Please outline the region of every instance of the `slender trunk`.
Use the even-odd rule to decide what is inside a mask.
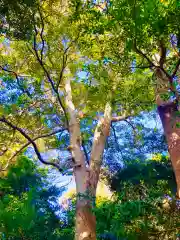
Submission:
[[[86,165],[84,153],[81,149],[81,135],[79,122],[74,104],[73,103],[71,85],[71,81],[68,77],[65,81],[65,90],[66,94],[65,97],[66,107],[69,117],[69,124],[70,144],[69,149],[71,152],[74,163],[74,173],[76,185],[76,190],[77,196],[76,207],[75,240],[96,240],[96,220],[92,210],[95,199],[97,185],[99,178],[102,156],[104,150],[106,139],[109,134],[110,125],[111,121],[111,107],[109,103],[107,103],[105,108],[104,115],[99,121],[95,131],[92,149],[91,156],[90,164],[89,169]]]
[[[170,157],[174,171],[176,179],[177,185],[177,195],[180,199],[180,128],[178,128],[177,124],[180,123],[180,117],[177,115],[178,111],[176,104],[171,102],[172,103],[167,103],[163,105],[158,106],[158,112],[161,119],[168,146],[168,150],[170,155]]]
[[[76,209],[76,224],[75,240],[93,239],[89,237],[95,232],[95,227],[92,226],[96,224],[90,224],[90,219],[93,219],[92,213],[88,210],[90,210],[90,204],[86,199],[85,197],[87,193],[87,184],[88,174],[86,166],[85,159],[84,155],[81,149],[81,135],[79,123],[75,107],[73,103],[71,85],[71,81],[68,77],[65,82],[65,86],[66,96],[65,98],[67,111],[69,116],[69,125],[70,143],[69,150],[71,151],[73,162],[74,173],[76,185],[77,200]]]
[[[88,170],[88,175],[86,183],[87,195],[88,199],[84,200],[85,201],[77,199],[76,218],[76,233],[77,235],[76,240],[96,240],[96,221],[95,217],[92,212],[93,209],[92,209],[95,203],[96,191],[99,178],[100,170],[102,162],[102,156],[104,151],[105,145],[106,140],[109,134],[111,119],[111,107],[109,103],[107,103],[105,109],[104,113],[104,117],[101,118],[98,123],[94,134],[93,144],[91,153],[90,166]]]
[[[65,84],[65,88],[66,94],[65,98],[67,111],[69,116],[69,122],[70,144],[69,148],[71,152],[74,163],[74,173],[76,185],[77,201],[76,205],[75,236],[75,240],[96,240],[96,220],[94,215],[92,211],[93,205],[93,201],[95,198],[97,183],[99,177],[100,165],[97,158],[98,166],[96,169],[96,174],[92,174],[92,170],[87,168],[86,165],[85,158],[84,154],[81,149],[81,135],[79,123],[75,107],[73,103],[72,96],[72,92],[71,88],[70,79],[66,79]],[[104,123],[101,124],[98,124],[99,130],[96,129],[95,134],[95,140],[93,144],[95,150],[96,148],[96,137],[102,142],[102,138],[99,139],[99,132],[101,127]],[[102,152],[104,149],[102,147]],[[101,130],[104,132],[104,129]]]
[[[76,240],[96,240],[96,219],[93,213],[92,214],[93,207],[95,203],[96,191],[99,178],[100,170],[102,162],[102,157],[105,145],[106,140],[109,134],[111,119],[111,107],[109,103],[107,103],[105,109],[104,113],[104,117],[101,118],[98,123],[94,134],[93,144],[91,153],[90,166],[87,172],[88,174],[86,181],[87,199],[77,199],[76,214]]]
[[[102,159],[105,146],[106,140],[109,135],[110,131],[110,127],[112,118],[112,110],[111,106],[109,102],[107,102],[105,108],[104,115],[105,116],[100,119],[96,128],[94,136],[92,149],[91,153],[90,164],[90,174],[91,172],[90,180],[91,190],[92,194],[96,195],[97,184],[99,179],[100,169],[102,163]]]

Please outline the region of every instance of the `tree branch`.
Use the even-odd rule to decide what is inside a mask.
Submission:
[[[28,142],[25,144],[17,151],[9,158],[7,163],[5,167],[2,169],[0,169],[0,171],[5,171],[9,165],[9,164],[13,158],[17,156],[20,152],[31,144],[31,142]],[[50,133],[38,136],[32,139],[32,141],[36,141],[37,139],[44,138],[51,136],[63,131],[68,130],[64,128],[65,129],[59,129]]]
[[[116,143],[117,149],[120,153],[123,160],[124,156],[123,158],[123,153],[119,145],[116,133],[115,126],[114,127],[111,121],[111,127],[113,131],[114,138]]]
[[[15,71],[9,70],[1,66],[0,65],[0,69],[1,69],[6,72],[10,73],[15,76],[15,77],[17,81],[17,83],[20,89],[23,93],[26,93],[31,99],[31,95],[27,89],[24,89],[20,82],[20,81],[19,77],[22,77],[20,76],[18,76],[18,75]]]
[[[76,42],[79,37],[79,33],[78,36],[74,39],[76,40],[71,41],[68,47],[64,50],[63,55],[63,62],[61,70],[59,79],[56,86],[57,92],[58,90],[58,89],[63,77],[63,74],[67,64],[67,53],[68,51],[71,47],[74,42]]]
[[[91,193],[95,194],[98,181],[100,172],[100,168],[101,168],[104,150],[107,139],[110,133],[111,121],[112,113],[112,109],[110,101],[105,104],[104,116],[100,118],[97,124],[94,134],[92,147],[90,159],[90,168],[89,166],[90,172],[90,177],[89,184]]]
[[[131,69],[147,69],[151,68],[151,65],[144,66],[138,65],[139,66],[131,67]]]
[[[44,24],[42,13],[39,6],[38,5],[38,9],[41,21],[42,27],[40,34],[40,36],[42,43],[41,52],[40,57],[41,55],[41,62],[43,59],[43,53],[45,45],[45,42],[43,37],[44,29],[45,25]]]
[[[134,45],[135,52],[142,56],[142,57],[146,59],[149,64],[151,68],[154,67],[156,67],[154,63],[151,61],[149,57],[147,57],[147,55],[143,53],[140,49],[137,48],[136,41]]]
[[[35,34],[34,36],[33,49],[35,53],[36,58],[43,70],[46,76],[46,77],[50,84],[53,90],[57,97],[59,103],[62,109],[65,116],[67,128],[69,126],[67,112],[66,114],[66,110],[62,102],[59,94],[58,89],[56,89],[55,85],[47,69],[46,68],[44,63],[42,59],[39,55],[37,48],[37,41],[36,41],[37,39],[38,31],[36,27],[37,26],[34,26]]]
[[[26,134],[24,130],[16,126],[10,122],[4,117],[1,117],[0,120],[0,122],[3,122],[4,123],[13,129],[18,131],[22,136],[28,140],[28,144],[27,147],[29,144],[33,144],[32,145],[37,156],[40,161],[41,162],[46,165],[50,165],[56,168],[61,172],[63,171],[58,164],[51,162],[49,162],[43,159],[34,140],[32,139],[31,138],[28,134]],[[47,137],[47,134],[46,135]]]
[[[161,57],[161,62],[160,66],[156,66],[150,59],[150,58],[139,49],[137,47],[135,42],[134,47],[136,52],[140,55],[147,60],[150,65],[151,68],[159,69],[165,74],[169,81],[170,79],[171,81],[171,77],[162,66],[161,66],[164,61],[164,49]]]
[[[160,41],[160,59],[159,63],[161,68],[163,68],[163,66],[166,60],[166,48],[163,41],[161,39]]]
[[[173,76],[172,74],[172,76],[167,73],[164,68],[162,68],[158,67],[157,70],[159,68],[166,76],[169,82],[171,92],[173,93],[176,99],[177,104],[178,103],[180,98],[179,93],[177,92],[175,87],[173,83]],[[175,70],[174,72],[173,75],[174,73],[176,74]],[[179,62],[178,66],[180,64]]]
[[[123,120],[132,128],[134,137],[134,143],[136,146],[136,138],[137,134],[135,126],[129,121],[127,119]]]
[[[112,117],[111,122],[114,122],[123,121],[130,117],[132,115],[128,115],[124,114],[123,115],[114,117]]]
[[[174,78],[176,74],[179,69],[180,63],[180,57],[177,62],[176,66],[171,76],[173,78]]]
[[[76,166],[82,167],[80,168],[83,170],[85,170],[86,166],[85,165],[85,157],[81,149],[82,140],[81,136],[80,125],[74,103],[73,104],[72,91],[71,84],[71,80],[70,78],[66,78],[65,81],[65,104],[66,102],[67,111],[69,115],[69,125],[70,143],[71,144],[68,148],[72,155],[72,159],[74,159]]]
[[[64,71],[66,67],[67,59],[67,55],[66,54],[68,50],[70,47],[70,46],[66,48],[63,54],[63,62],[60,74],[59,79],[56,86],[57,92],[59,87],[59,86],[62,81]]]
[[[174,71],[172,75],[171,75],[161,66],[163,62],[164,60],[164,53],[163,53],[161,57],[163,58],[161,61],[162,61],[160,65],[160,66],[156,66],[142,51],[137,48],[136,43],[135,41],[134,47],[136,52],[147,60],[151,67],[152,68],[154,68],[156,70],[160,69],[159,70],[164,73],[168,80],[170,86],[170,90],[171,90],[175,97],[177,102],[179,102],[179,99],[180,97],[175,88],[173,82],[173,78],[175,75],[179,67],[180,63],[179,60]]]

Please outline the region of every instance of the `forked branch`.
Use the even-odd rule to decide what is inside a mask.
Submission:
[[[32,143],[30,142],[28,142],[25,144],[10,157],[7,162],[6,166],[2,169],[0,169],[0,171],[5,171],[9,165],[10,162],[19,154],[27,147]],[[60,132],[62,132],[68,129],[63,128],[65,129],[59,129],[50,133],[44,134],[36,137],[31,140],[35,142],[38,138],[39,139],[44,138],[55,135],[56,134]]]
[[[152,69],[156,70],[160,70],[166,77],[169,83],[169,87],[171,91],[174,95],[176,99],[176,102],[179,102],[179,99],[180,97],[173,83],[173,79],[175,76],[179,68],[180,64],[180,58],[178,61],[175,68],[175,69],[171,76],[163,67],[163,66],[165,59],[165,49],[164,45],[163,48],[161,45],[161,52],[162,50],[161,57],[160,61],[161,61],[159,66],[157,66],[152,62],[150,58],[139,49],[137,47],[135,42],[134,46],[136,53],[137,53],[143,57],[143,58],[147,60],[150,65]]]

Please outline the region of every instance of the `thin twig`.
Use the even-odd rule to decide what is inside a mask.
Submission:
[[[86,149],[84,141],[82,139],[82,146],[86,159],[87,164],[89,165],[89,158],[88,153]]]
[[[0,171],[5,171],[9,165],[9,164],[12,160],[14,158],[20,153],[27,147],[32,143],[30,142],[28,142],[25,144],[17,151],[8,159],[6,166],[2,169],[0,169]],[[65,129],[59,129],[50,133],[38,136],[32,139],[32,141],[36,141],[37,139],[44,138],[54,135],[60,132],[62,132],[68,129],[63,128]]]
[[[56,86],[57,92],[59,87],[59,86],[62,81],[64,71],[66,67],[67,59],[67,55],[66,54],[69,48],[70,47],[66,48],[63,54],[63,62],[60,74],[59,79]]]
[[[150,60],[150,58],[139,49],[137,47],[136,42],[135,40],[134,47],[136,52],[144,58],[146,59],[149,64],[151,68],[154,67],[156,67],[154,63]]]
[[[161,39],[160,41],[160,59],[159,63],[161,68],[163,68],[163,66],[166,60],[166,48],[163,41]]]
[[[43,59],[43,53],[45,45],[45,42],[43,37],[44,31],[44,27],[45,27],[43,19],[42,12],[40,11],[40,7],[38,7],[40,17],[41,21],[42,27],[40,34],[41,42],[42,40],[41,54],[40,53],[41,57],[41,62]]]
[[[137,66],[133,66],[129,69],[148,69],[152,67],[150,65],[144,66],[139,65]]]
[[[36,34],[34,36],[33,49],[35,53],[36,59],[37,59],[45,74],[47,78],[47,79],[51,85],[51,86],[53,90],[57,96],[58,101],[63,111],[65,116],[66,122],[67,128],[69,124],[68,122],[68,118],[65,107],[64,106],[60,97],[58,90],[57,90],[53,81],[51,78],[51,77],[48,71],[45,66],[44,62],[41,59],[38,53],[37,46],[36,38],[38,33],[37,29],[34,25],[35,32]]]
[[[123,157],[124,159],[123,153],[119,145],[118,140],[116,133],[115,126],[114,127],[111,121],[111,127],[113,131],[114,138],[116,143],[117,149],[120,153],[123,160]]]
[[[63,62],[61,70],[59,79],[56,86],[57,92],[59,87],[59,86],[62,80],[64,71],[66,67],[67,63],[67,53],[70,48],[71,48],[72,44],[76,42],[79,37],[79,33],[75,40],[71,41],[71,42],[68,47],[64,50],[63,55]]]
[[[176,64],[176,66],[171,76],[173,78],[174,78],[176,74],[179,69],[180,65],[180,58],[179,58]]]
[[[1,66],[0,67],[2,70],[11,74],[14,75],[17,81],[17,83],[20,89],[23,93],[26,93],[31,99],[31,95],[27,89],[24,89],[20,82],[20,81],[19,77],[22,77],[20,76],[18,76],[18,75],[15,71],[9,70]]]
[[[126,119],[124,121],[132,128],[134,137],[134,143],[136,146],[136,135],[137,137],[136,129],[132,123]]]
[[[120,116],[112,117],[111,122],[116,122],[123,121],[130,117],[131,116],[133,115],[128,115],[124,114]]]

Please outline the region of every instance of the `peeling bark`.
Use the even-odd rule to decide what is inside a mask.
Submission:
[[[76,227],[75,240],[96,240],[96,221],[95,216],[92,212],[92,207],[90,203],[86,203],[80,200],[77,200],[76,211]]]
[[[177,101],[179,101],[179,96],[177,92],[173,85],[173,77],[174,73],[170,76],[165,75],[162,69],[157,69],[156,68],[155,73],[159,87],[155,89],[156,98],[156,102],[158,107],[158,111],[163,127],[166,138],[169,153],[173,168],[176,180],[177,186],[177,197],[180,198],[180,128],[178,128],[177,124],[180,123],[180,116],[178,116],[178,108],[177,103],[173,102],[169,100],[165,101],[161,98],[162,94],[167,94],[169,89],[173,92],[175,96]],[[163,53],[164,57],[160,54],[160,59],[159,63],[162,68],[164,64],[160,64],[165,62],[165,52],[164,55]]]
[[[86,182],[87,174],[85,162],[85,158],[83,153],[81,150],[81,138],[80,127],[75,108],[72,98],[72,92],[71,88],[70,79],[66,79],[65,85],[66,97],[65,95],[66,106],[69,116],[69,123],[70,145],[69,149],[75,162],[74,171],[75,178],[76,184],[77,182],[76,187],[77,193],[85,194],[86,190]]]
[[[87,192],[87,182],[88,174],[85,163],[85,158],[83,153],[81,150],[81,136],[80,127],[75,107],[73,103],[71,85],[71,81],[68,77],[65,82],[65,88],[66,94],[65,98],[66,106],[69,117],[69,124],[70,144],[69,150],[71,151],[72,157],[74,160],[74,173],[76,185],[77,200],[76,209],[76,228],[75,239],[77,240],[92,239],[86,237],[96,230],[90,226],[90,219],[94,217],[90,216],[92,215],[90,211],[88,213],[88,207],[90,207],[90,205],[88,201],[82,197],[79,196],[85,196]]]
[[[180,128],[177,127],[177,123],[180,123],[180,118],[177,114],[178,111],[177,106],[175,103],[171,102],[172,103],[167,103],[163,105],[158,106],[158,112],[161,119],[168,146],[168,150],[170,155],[170,157],[175,175],[177,184],[177,197],[180,198]]]
[[[91,191],[94,196],[96,194],[97,184],[99,179],[100,169],[102,162],[102,157],[105,146],[106,140],[109,135],[111,122],[112,116],[111,117],[112,111],[112,109],[110,103],[107,103],[105,107],[104,116],[99,121],[94,134],[93,144],[91,153],[90,164],[90,176],[91,174],[89,181],[90,181]]]
[[[104,115],[99,121],[95,131],[93,145],[91,155],[91,160],[89,170],[86,166],[85,157],[83,152],[81,149],[81,136],[80,127],[74,104],[72,98],[72,92],[71,88],[70,79],[66,79],[65,84],[65,93],[66,91],[65,99],[66,107],[69,117],[69,123],[70,145],[69,149],[75,162],[74,169],[74,173],[76,185],[77,200],[76,207],[75,240],[96,240],[96,220],[94,215],[92,211],[94,202],[95,200],[97,185],[99,178],[100,170],[102,161],[102,157],[107,137],[109,135],[111,120],[111,107],[109,103],[106,104]]]
[[[180,128],[178,128],[176,124],[180,122],[180,117],[177,116],[177,108],[176,104],[169,101],[165,101],[161,98],[161,94],[168,94],[169,89],[173,93],[176,100],[180,105],[180,97],[173,83],[173,80],[179,68],[180,64],[180,60],[178,59],[175,69],[171,75],[164,69],[164,65],[166,62],[166,58],[167,48],[162,38],[159,45],[160,50],[159,54],[155,54],[152,59],[152,60],[139,49],[138,49],[136,45],[136,40],[135,43],[135,50],[137,54],[147,61],[150,65],[149,67],[154,70],[154,73],[156,77],[156,83],[157,85],[155,89],[156,101],[158,108],[159,116],[160,116],[167,142],[170,156],[176,179],[177,185],[177,197],[180,198]],[[158,60],[157,58],[158,55]]]

